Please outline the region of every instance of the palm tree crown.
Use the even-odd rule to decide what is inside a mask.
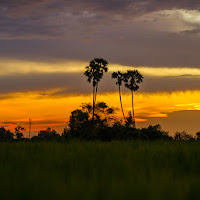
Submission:
[[[130,89],[130,90],[135,92],[136,91],[139,89],[139,85],[142,81],[143,83],[143,76],[137,71],[139,70],[132,70],[134,71],[128,70],[127,73],[126,72],[124,76],[125,86],[126,88]]]
[[[87,79],[90,84],[91,82],[92,80],[93,86],[93,87],[97,86],[98,83],[103,76],[103,73],[108,71],[107,64],[108,66],[108,62],[105,60],[101,58],[96,58],[92,60],[91,59],[89,66],[86,67],[86,71],[85,71],[84,75],[87,76],[88,79]]]
[[[124,80],[124,74],[119,71],[117,72],[113,72],[112,74],[112,78],[117,79],[116,84],[120,86],[122,85],[122,81]]]

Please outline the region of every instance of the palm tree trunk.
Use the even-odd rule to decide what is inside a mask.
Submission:
[[[98,86],[98,82],[97,82],[95,94],[95,105],[96,103],[97,96]]]
[[[132,92],[132,108],[133,122],[133,127],[136,128],[135,117],[134,113],[134,109],[133,96],[133,90]]]
[[[124,112],[122,102],[121,93],[120,84],[119,87],[119,95],[121,107],[122,112],[124,120],[126,121],[125,115]]]
[[[94,120],[94,116],[95,102],[95,87],[93,85],[93,113],[92,120]]]

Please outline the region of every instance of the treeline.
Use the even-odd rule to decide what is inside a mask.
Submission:
[[[90,141],[95,141],[95,140],[108,142],[116,140],[141,140],[145,141],[164,140],[173,141],[171,140],[188,141],[193,141],[200,140],[200,132],[197,132],[194,137],[184,131],[175,133],[174,137],[169,136],[168,133],[162,130],[160,125],[150,126],[146,128],[136,129],[125,126],[117,123],[112,127],[105,126],[93,129],[91,127],[77,128],[77,132],[75,134],[74,130],[68,129],[64,129],[63,133],[59,134],[54,130],[50,128],[43,130],[39,131],[37,136],[32,137],[31,139],[25,138],[22,132],[20,132],[20,137],[13,133],[9,130],[7,130],[3,127],[0,128],[0,142],[18,142],[16,141],[33,142],[51,141],[60,142],[65,142],[76,139],[83,141],[83,140]],[[84,126],[83,124],[80,126]]]
[[[48,128],[44,130],[39,131],[37,136],[32,137],[30,140],[24,137],[23,133],[26,129],[21,126],[16,126],[14,134],[9,130],[7,130],[3,127],[0,128],[0,141],[33,141],[58,141],[63,142],[73,140],[75,139],[80,140],[94,141],[96,140],[109,142],[115,140],[141,140],[145,141],[162,140],[167,140],[171,141],[176,140],[185,140],[189,141],[200,140],[200,132],[197,132],[194,137],[184,131],[175,133],[174,137],[169,136],[168,132],[162,130],[160,125],[150,126],[146,128],[135,128],[133,123],[132,115],[129,113],[124,123],[116,118],[116,109],[112,107],[109,107],[106,103],[102,102],[98,102],[95,106],[95,113],[93,117],[93,106],[90,104],[81,104],[80,109],[74,110],[71,114],[70,119],[62,134],[58,134],[54,129]]]

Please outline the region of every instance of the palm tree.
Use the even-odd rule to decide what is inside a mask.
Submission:
[[[86,70],[84,74],[87,78],[87,80],[90,84],[92,81],[93,89],[93,115],[92,119],[94,120],[95,103],[96,103],[98,87],[98,84],[102,78],[104,73],[108,71],[107,64],[108,66],[108,62],[105,60],[101,58],[96,58],[92,60],[91,59],[89,66],[86,67]]]
[[[117,79],[116,83],[118,86],[119,91],[119,95],[121,107],[122,112],[124,120],[126,121],[126,120],[123,108],[121,94],[121,89],[122,81],[124,81],[124,74],[119,71],[117,72],[113,72],[112,74],[112,78]]]
[[[132,71],[128,70],[127,73],[124,74],[125,87],[131,90],[132,96],[132,108],[133,124],[134,128],[136,128],[135,120],[133,100],[133,92],[137,91],[139,89],[139,85],[142,81],[143,83],[143,76],[137,71],[139,70],[134,70]]]

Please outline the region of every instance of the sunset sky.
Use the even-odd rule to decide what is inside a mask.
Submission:
[[[111,80],[111,73],[116,70],[125,71],[129,69],[138,69],[145,78],[134,98],[137,127],[145,127],[149,125],[161,124],[162,128],[172,135],[177,131],[186,131],[193,134],[200,130],[199,120],[200,116],[200,0],[194,0],[109,0],[16,0],[0,0],[0,106],[0,125],[13,130],[18,124],[28,128],[28,119],[31,118],[33,122],[32,127],[34,132],[51,127],[61,133],[69,118],[70,112],[77,108],[83,103],[92,101],[92,86],[88,84],[83,73],[90,60],[96,57],[102,57],[109,62],[109,71],[100,82],[98,101],[105,101],[109,106],[120,107],[118,92],[115,80]],[[128,90],[124,89],[122,98],[126,115],[131,109],[131,97]],[[121,117],[120,111],[117,117]]]

